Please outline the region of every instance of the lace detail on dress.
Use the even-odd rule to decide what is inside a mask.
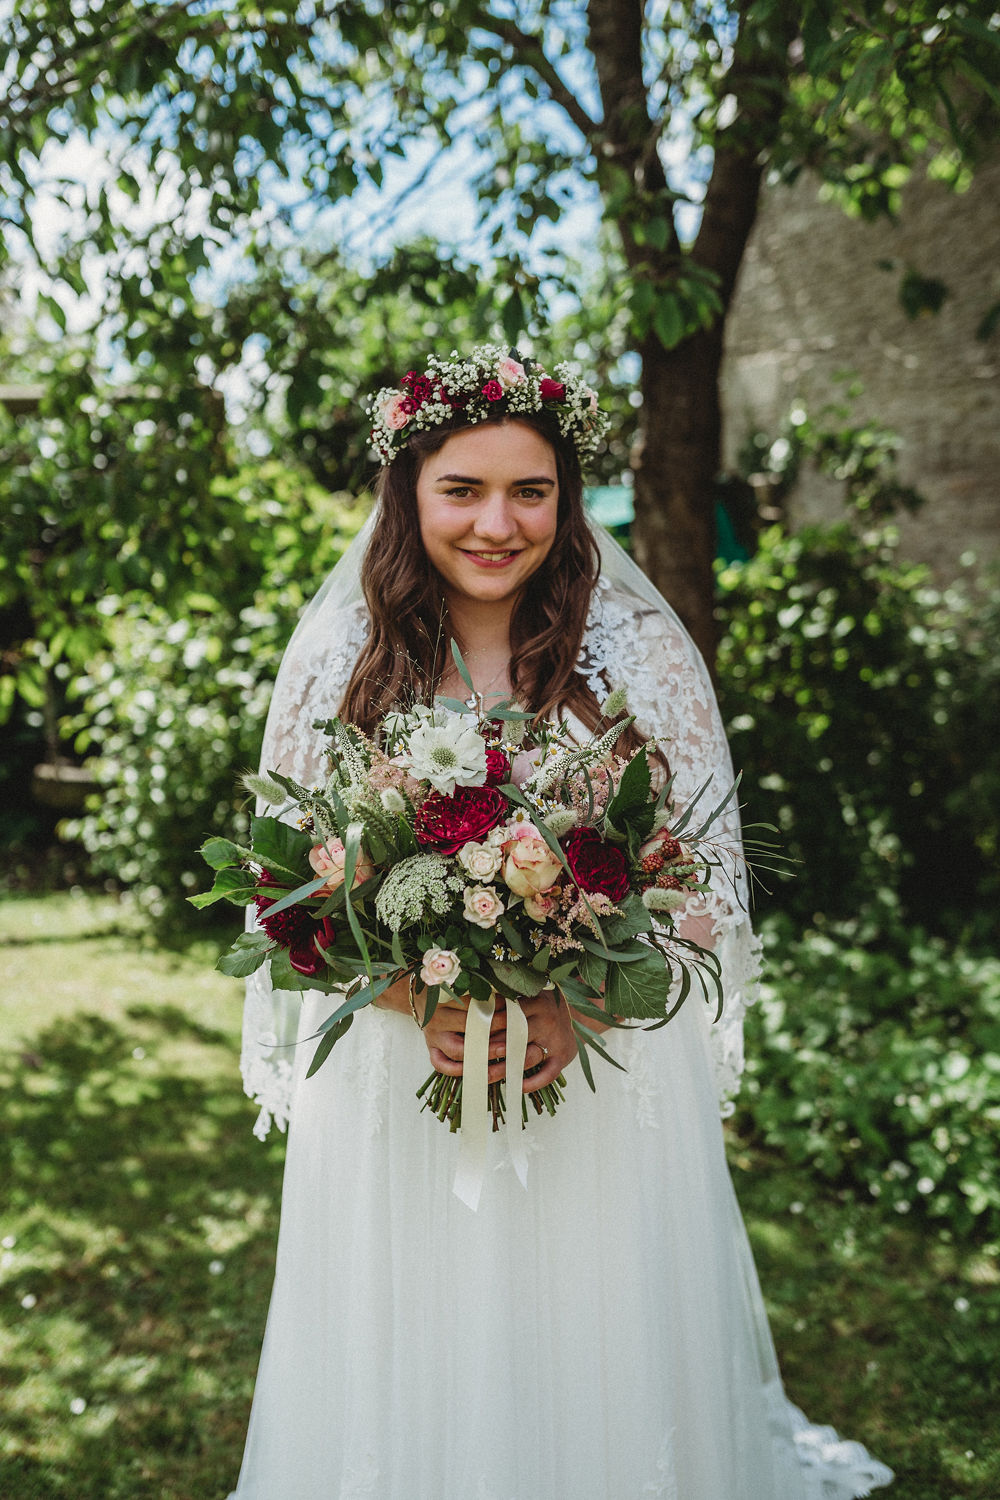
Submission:
[[[705,815],[727,794],[735,779],[725,733],[706,666],[683,628],[639,599],[600,580],[594,595],[580,663],[580,671],[600,699],[611,687],[624,686],[640,731],[661,740],[674,778],[674,797],[681,807],[705,787],[699,805]],[[743,1067],[743,1014],[755,998],[761,947],[753,933],[747,911],[747,881],[741,855],[727,857],[725,871],[715,871],[716,888],[689,904],[685,920],[702,926],[699,941],[713,940],[722,965],[725,1001],[722,1017],[712,1028],[712,1050],[723,1115],[731,1114]],[[739,811],[734,799],[721,817],[719,840],[723,850],[738,851],[742,849]]]
[[[620,1078],[621,1085],[633,1100],[633,1113],[637,1124],[644,1129],[659,1129],[659,1120],[655,1104],[661,1090],[661,1085],[648,1048],[644,1044],[644,1038],[639,1030],[615,1032],[606,1039],[608,1048],[627,1071]]]
[[[858,1500],[893,1482],[893,1471],[873,1457],[863,1445],[855,1441],[842,1439],[832,1427],[811,1424],[801,1410],[788,1401],[780,1382],[775,1380],[763,1387],[769,1422],[776,1453],[788,1472],[799,1476],[809,1500]]]
[[[327,617],[326,628],[303,632],[284,656],[270,705],[261,756],[262,770],[276,769],[309,787],[323,778],[324,737],[312,728],[314,721],[334,716],[340,704],[351,670],[366,636],[367,618],[363,607],[355,606]],[[244,1092],[261,1107],[253,1134],[264,1140],[273,1123],[282,1132],[287,1128],[291,1100],[296,1040],[304,992],[274,991],[266,967],[250,976],[246,984],[241,1062]],[[255,925],[252,906],[247,913],[248,927]]]

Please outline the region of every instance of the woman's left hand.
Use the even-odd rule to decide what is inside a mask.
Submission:
[[[539,1067],[523,1080],[523,1092],[533,1092],[553,1082],[578,1053],[577,1045],[568,1006],[554,990],[546,990],[534,997],[520,999],[520,1005],[528,1024],[528,1049],[525,1066],[529,1068]]]

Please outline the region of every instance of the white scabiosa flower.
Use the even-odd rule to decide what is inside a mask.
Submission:
[[[426,781],[439,793],[452,796],[457,786],[469,787],[484,785],[487,772],[486,742],[469,722],[456,715],[451,721],[441,724],[427,723],[413,731],[401,759],[417,779]]]

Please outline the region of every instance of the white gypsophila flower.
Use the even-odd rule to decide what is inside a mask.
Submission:
[[[416,778],[427,781],[439,794],[452,795],[457,786],[470,787],[484,785],[487,772],[486,742],[467,720],[455,715],[452,722],[439,725],[429,723],[417,729],[410,735],[408,745],[401,758]]]
[[[449,872],[449,862],[444,856],[432,854],[417,854],[402,861],[390,869],[375,899],[376,915],[394,932],[399,932],[431,915],[443,915],[448,909],[455,894],[462,889],[463,881]]]
[[[457,861],[466,872],[479,882],[492,880],[499,870],[502,862],[502,851],[496,844],[469,841],[457,853]]]
[[[386,787],[380,794],[380,802],[385,811],[391,814],[400,814],[406,811],[406,801],[402,794],[394,787]]]

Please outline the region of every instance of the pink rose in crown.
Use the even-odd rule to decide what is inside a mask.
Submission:
[[[542,401],[562,401],[565,397],[565,385],[547,376],[541,379],[539,385],[539,393]]]
[[[525,897],[536,895],[549,889],[557,880],[562,870],[561,864],[533,825],[524,823],[515,825],[512,839],[506,847],[506,856],[503,868],[503,880],[515,894]]]
[[[309,853],[309,862],[316,875],[326,877],[325,884],[318,889],[316,895],[331,894],[344,883],[346,853],[344,843],[338,838],[332,838],[324,844],[314,846]],[[357,858],[352,888],[357,886],[375,874],[375,866],[362,850]]]
[[[402,429],[408,422],[413,406],[409,398],[398,392],[394,392],[385,398],[378,407],[378,413],[385,425],[391,430],[397,431]]]
[[[497,378],[500,384],[506,389],[524,383],[526,379],[526,375],[523,365],[511,357],[504,357],[499,360],[497,367]]]

